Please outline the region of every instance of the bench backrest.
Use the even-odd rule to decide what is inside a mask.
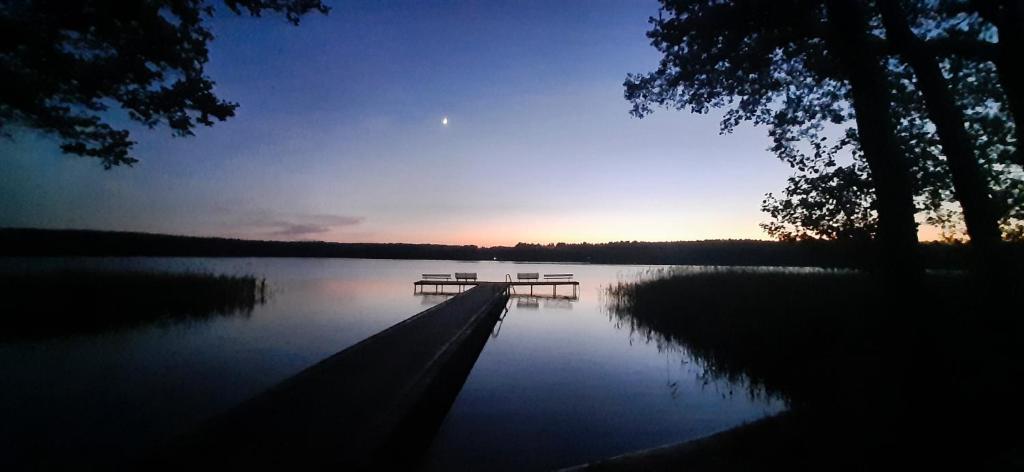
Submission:
[[[451,274],[422,274],[422,278],[425,279],[444,279],[446,280],[451,278]]]
[[[568,273],[561,273],[557,274],[544,274],[544,278],[547,279],[569,279],[573,278],[574,274]]]
[[[535,280],[539,279],[539,273],[517,273],[517,279],[520,280]]]
[[[458,280],[476,280],[477,278],[477,274],[475,273],[455,273],[455,278]]]

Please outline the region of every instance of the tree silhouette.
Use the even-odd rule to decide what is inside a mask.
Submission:
[[[633,115],[643,116],[651,111],[653,105],[667,105],[703,113],[714,107],[728,107],[722,126],[726,132],[743,120],[780,127],[799,127],[808,123],[843,122],[852,115],[857,124],[858,140],[875,189],[879,237],[889,273],[916,274],[917,231],[909,165],[894,134],[896,122],[891,109],[891,96],[884,69],[873,52],[866,14],[859,2],[843,0],[827,1],[784,0],[769,2],[663,1],[663,16],[652,20],[653,29],[648,33],[653,45],[664,54],[656,72],[626,77],[626,96],[633,104]]]
[[[963,13],[976,15],[995,28],[997,33],[998,43],[993,45],[978,36],[985,36],[985,25],[967,30],[957,30],[952,37],[955,41],[968,43],[958,48],[977,60],[990,61],[996,65],[999,79],[1006,96],[1006,104],[1015,121],[1016,143],[1024,143],[1024,83],[1024,66],[1019,58],[1024,48],[1024,4],[1019,0],[946,0],[944,7],[952,14]],[[1024,150],[1017,148],[1016,159],[1019,164],[1024,165]]]
[[[1000,222],[1008,235],[1018,232],[1022,203],[1022,182],[1013,121],[1008,113],[1004,66],[995,60],[992,26],[964,2],[819,0],[770,2],[663,1],[668,18],[652,19],[651,41],[664,55],[659,68],[651,74],[627,77],[626,96],[634,103],[633,114],[643,116],[656,104],[705,112],[710,107],[727,107],[723,132],[744,120],[769,125],[774,153],[798,171],[780,197],[769,194],[762,206],[776,221],[763,225],[770,234],[783,238],[854,238],[878,235],[886,247],[886,258],[897,258],[900,251],[911,251],[908,220],[918,209],[925,212],[930,223],[950,225],[962,218],[981,259],[988,266],[999,266]],[[854,161],[844,164],[837,162],[848,154]],[[913,264],[912,258],[897,264]]]
[[[774,221],[760,225],[769,235],[785,241],[822,238],[827,239],[864,241],[872,239],[877,231],[877,220],[874,214],[873,189],[861,162],[791,177],[781,199],[768,194],[762,204],[762,210],[771,215]]]
[[[116,129],[106,121],[103,113],[115,106],[125,111],[130,118],[152,128],[166,124],[176,136],[191,136],[198,124],[209,126],[233,116],[238,104],[220,99],[213,92],[214,82],[204,74],[209,42],[214,39],[205,22],[215,13],[213,4],[200,0],[150,0],[146,1],[88,0],[69,2],[54,0],[16,0],[0,4],[0,71],[6,83],[0,89],[0,132],[9,135],[11,126],[20,125],[55,135],[60,139],[62,152],[101,159],[105,168],[138,162],[130,153],[133,143],[127,130]],[[329,9],[319,0],[224,0],[223,4],[233,13],[260,16],[265,12],[281,13],[290,23],[298,25],[302,16],[314,10],[326,14]]]
[[[997,250],[1001,239],[996,206],[988,194],[988,186],[974,143],[965,127],[966,119],[942,71],[938,58],[927,50],[922,39],[912,30],[907,15],[899,1],[877,1],[887,41],[912,69],[916,79],[916,87],[923,95],[929,118],[934,125],[949,167],[955,196],[961,204],[963,216],[973,245],[979,252],[980,259],[987,267],[994,268],[1002,263]]]
[[[1024,213],[1024,182],[1016,156],[1015,127],[1006,107],[998,106],[1006,101],[995,65],[973,53],[977,46],[952,48],[946,44],[951,35],[963,35],[962,31],[976,31],[963,44],[980,44],[977,37],[984,36],[984,20],[948,9],[936,9],[933,2],[903,2],[908,7],[907,20],[918,31],[923,23],[929,25],[927,45],[918,40],[912,52],[922,54],[932,51],[940,54],[922,59],[935,62],[948,80],[933,80],[934,86],[947,88],[954,102],[948,114],[953,116],[952,133],[964,132],[959,138],[975,150],[960,154],[974,162],[982,198],[987,197],[992,220],[998,220],[998,228],[989,230],[989,244],[1002,231],[1004,238],[1019,239]],[[874,218],[848,219],[844,215],[873,215],[874,196],[863,192],[865,182],[870,189],[870,177],[857,144],[856,130],[851,128],[837,138],[821,134],[822,122],[803,122],[797,127],[788,122],[770,129],[775,144],[771,150],[798,170],[780,196],[769,194],[762,207],[775,220],[763,225],[772,235],[787,238],[866,236],[874,233]],[[918,210],[930,224],[940,227],[953,239],[965,233],[959,200],[946,152],[932,114],[937,112],[925,97],[915,69],[900,61],[889,61],[890,86],[894,92],[894,113],[901,118],[897,126],[897,136],[910,161]],[[852,224],[864,221],[863,231],[834,232],[836,224]],[[853,162],[836,170],[837,156],[850,156]],[[884,8],[900,7],[900,3],[886,2]],[[842,215],[828,212],[843,208]],[[963,51],[967,54],[954,54],[950,51]]]

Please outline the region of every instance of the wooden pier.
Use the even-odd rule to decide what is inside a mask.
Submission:
[[[506,305],[508,284],[478,283],[473,287],[326,359],[172,442],[156,452],[144,466],[164,470],[194,467],[237,470],[247,468],[377,470],[412,467],[420,452],[426,448],[458,393]]]
[[[551,287],[551,294],[557,296],[557,287],[566,286],[572,288],[572,297],[578,297],[578,292],[579,282],[567,280],[558,280],[554,281],[546,280],[493,282],[469,280],[449,280],[425,279],[413,282],[414,288],[414,294],[419,293],[434,293],[443,294],[452,292],[445,292],[445,287],[458,287],[460,290],[467,287],[486,285],[508,286],[516,295],[521,292],[515,291],[515,287],[528,287],[528,293],[533,296],[535,287]],[[426,289],[433,286],[433,290]],[[527,293],[526,289],[522,293]]]

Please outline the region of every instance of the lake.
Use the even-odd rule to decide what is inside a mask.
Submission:
[[[189,429],[324,358],[445,299],[443,295],[414,294],[412,283],[423,273],[477,272],[481,280],[501,280],[515,272],[572,273],[580,284],[579,299],[547,298],[550,288],[537,288],[535,297],[523,296],[529,289],[518,288],[501,323],[497,325],[424,458],[422,469],[486,468],[492,470],[550,469],[704,436],[784,410],[784,401],[751,392],[748,386],[709,377],[682,346],[667,344],[632,333],[607,313],[603,291],[610,283],[642,277],[650,266],[343,259],[205,258],[120,258],[30,259],[0,259],[0,271],[51,270],[69,268],[195,271],[265,276],[270,292],[267,302],[246,313],[155,324],[101,334],[0,342],[0,417],[0,467],[29,462],[37,465],[107,467],[130,460],[161,439]],[[563,286],[558,295],[571,295],[571,289]]]

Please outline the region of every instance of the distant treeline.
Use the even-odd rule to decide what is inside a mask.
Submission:
[[[322,257],[388,259],[489,260],[536,262],[572,262],[630,264],[670,264],[693,265],[862,267],[871,265],[871,247],[866,244],[828,241],[783,242],[750,240],[720,240],[661,242],[638,242],[532,244],[521,243],[514,246],[479,247],[474,245],[407,244],[401,243],[358,243],[267,241],[125,232],[78,230],[0,229],[0,256],[157,256],[180,257]],[[934,268],[962,267],[967,261],[967,246],[954,244],[929,243],[921,245],[926,266]],[[1008,247],[1015,260],[1022,260],[1024,246],[1016,244]]]

